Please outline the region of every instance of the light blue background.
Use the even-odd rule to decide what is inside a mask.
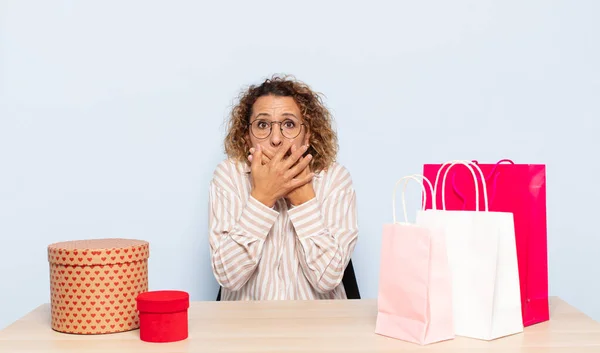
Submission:
[[[592,0],[570,1],[231,1],[0,1],[0,328],[50,299],[46,245],[61,240],[104,237],[142,238],[151,242],[150,289],[176,288],[190,291],[193,300],[214,300],[217,290],[208,259],[207,224],[207,190],[213,169],[222,158],[223,122],[237,94],[245,85],[258,82],[273,73],[292,73],[325,94],[336,120],[341,149],[339,160],[352,172],[358,195],[360,239],[353,259],[363,296],[375,299],[377,292],[381,227],[391,220],[391,191],[397,178],[423,170],[421,165],[453,159],[475,159],[486,163],[509,157],[519,163],[546,163],[548,167],[550,290],[593,317],[600,320],[598,200],[600,109],[600,3]],[[417,186],[409,190],[410,218],[419,204]]]

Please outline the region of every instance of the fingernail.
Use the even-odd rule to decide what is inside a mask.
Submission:
[[[306,158],[311,159],[312,159],[312,155],[310,154],[309,153],[306,157]]]
[[[255,149],[256,148],[251,148],[250,151],[250,153],[254,153]]]

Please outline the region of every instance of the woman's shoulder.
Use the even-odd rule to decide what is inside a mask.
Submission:
[[[213,180],[228,180],[237,179],[237,176],[247,173],[249,169],[248,165],[239,161],[235,160],[231,158],[226,158],[217,164],[217,165],[213,172]]]
[[[319,173],[319,177],[324,179],[324,182],[332,187],[336,188],[340,186],[352,187],[352,177],[350,172],[348,168],[341,164],[337,162],[333,162],[324,170]]]

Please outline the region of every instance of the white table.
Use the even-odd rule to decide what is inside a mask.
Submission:
[[[453,340],[426,346],[421,346],[381,336],[374,333],[377,305],[375,300],[308,301],[234,302],[192,302],[189,314],[190,335],[187,340],[173,343],[147,343],[140,340],[138,330],[123,333],[91,336],[63,334],[50,330],[50,304],[42,305],[0,332],[0,352],[20,353],[25,352],[71,352],[75,353],[108,352],[128,353],[133,352],[268,352],[386,352],[408,351],[441,352],[502,352],[562,352],[575,353],[600,352],[600,324],[558,298],[550,298],[551,320],[526,328],[523,333],[488,342],[458,337]]]

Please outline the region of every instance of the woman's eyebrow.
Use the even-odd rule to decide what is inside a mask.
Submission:
[[[283,113],[282,116],[287,117],[293,117],[297,119],[299,118],[294,114],[292,113]],[[271,117],[271,115],[267,113],[259,113],[254,117],[257,118],[258,118],[262,116],[269,117]]]
[[[298,117],[292,113],[284,113],[281,115],[286,116],[290,116],[295,118],[298,119]]]

